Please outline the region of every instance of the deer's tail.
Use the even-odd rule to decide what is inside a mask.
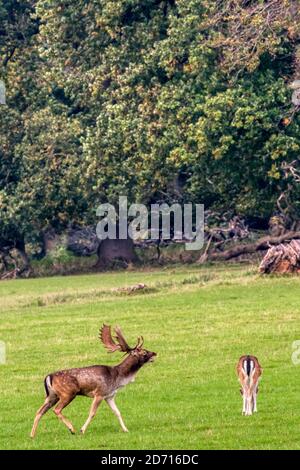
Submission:
[[[245,360],[244,359],[243,369],[245,374],[248,378],[249,382],[249,386],[251,387],[253,383],[253,378],[255,371],[255,364],[253,360],[252,360],[250,356],[247,356]]]
[[[44,380],[44,385],[47,397],[50,395],[50,390],[52,386],[52,375],[50,374],[46,376]]]

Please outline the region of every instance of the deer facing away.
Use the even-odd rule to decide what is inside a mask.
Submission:
[[[243,405],[242,414],[247,415],[251,415],[255,412],[257,412],[257,403],[258,383],[260,378],[262,374],[262,369],[256,357],[249,355],[241,356],[238,362],[237,369],[238,378],[242,388],[240,390],[243,397]]]
[[[46,400],[36,413],[31,433],[32,439],[35,435],[38,424],[42,416],[55,405],[54,412],[58,418],[62,421],[72,434],[75,433],[73,425],[66,417],[62,415],[62,411],[77,395],[81,395],[89,397],[93,399],[89,415],[81,429],[81,433],[85,432],[88,426],[95,415],[100,404],[104,399],[117,417],[124,432],[128,431],[124,423],[121,415],[115,403],[115,396],[118,390],[134,380],[137,372],[143,365],[154,360],[156,353],[147,350],[143,348],[143,337],[138,338],[138,344],[133,348],[129,347],[120,329],[116,326],[115,331],[116,335],[114,340],[111,333],[111,327],[107,325],[103,325],[100,331],[99,337],[105,347],[111,352],[120,351],[126,353],[126,358],[119,364],[115,366],[107,366],[99,365],[58,371],[47,375],[44,381],[46,393]]]

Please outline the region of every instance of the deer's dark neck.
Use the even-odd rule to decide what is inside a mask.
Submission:
[[[139,361],[138,357],[129,355],[122,361],[119,365],[115,366],[115,370],[116,370],[119,377],[125,377],[134,376],[142,366],[143,365],[139,363]]]

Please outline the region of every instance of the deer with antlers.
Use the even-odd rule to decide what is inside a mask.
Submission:
[[[120,412],[115,402],[115,396],[118,390],[134,380],[137,372],[143,365],[154,360],[156,353],[147,350],[143,348],[143,338],[139,336],[137,345],[133,348],[129,347],[119,327],[115,328],[115,338],[113,339],[111,332],[111,327],[104,324],[100,330],[99,338],[110,353],[118,351],[126,353],[126,358],[119,364],[115,366],[109,366],[99,365],[58,371],[47,375],[44,381],[46,393],[46,400],[36,413],[31,433],[32,439],[35,435],[38,424],[42,416],[55,405],[54,412],[58,418],[62,421],[73,435],[75,432],[73,425],[66,417],[62,415],[62,411],[77,395],[81,395],[89,397],[93,399],[89,415],[80,432],[84,434],[88,426],[95,415],[100,404],[104,399],[113,412],[117,417],[123,431],[128,432],[123,420]]]
[[[257,403],[258,383],[260,378],[262,374],[262,369],[256,357],[249,355],[245,355],[240,358],[238,362],[237,369],[238,378],[242,388],[240,391],[243,397],[243,405],[242,414],[247,415],[251,415],[255,412],[257,412]]]

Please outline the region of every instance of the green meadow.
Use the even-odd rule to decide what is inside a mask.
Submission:
[[[0,282],[0,340],[6,344],[6,365],[0,365],[0,449],[251,449],[300,449],[300,367],[292,363],[292,343],[300,338],[300,279],[291,277],[260,277],[254,267],[241,265],[200,267],[192,265],[155,270],[123,272],[9,281]],[[59,369],[97,364],[117,364],[122,358],[121,353],[107,354],[98,339],[98,329],[104,323],[121,326],[129,344],[135,344],[137,337],[143,334],[146,348],[159,353],[155,361],[140,370],[134,383],[122,389],[118,394],[116,400],[130,433],[123,433],[116,418],[104,401],[85,435],[71,435],[51,410],[42,419],[35,439],[31,440],[29,436],[35,413],[44,400],[43,378],[49,373]],[[242,403],[235,368],[240,355],[249,353],[258,356],[264,371],[258,397],[258,413],[248,418],[241,415]],[[92,400],[79,396],[64,411],[78,432],[87,417]],[[147,288],[132,292],[124,288],[139,283],[145,283]]]

